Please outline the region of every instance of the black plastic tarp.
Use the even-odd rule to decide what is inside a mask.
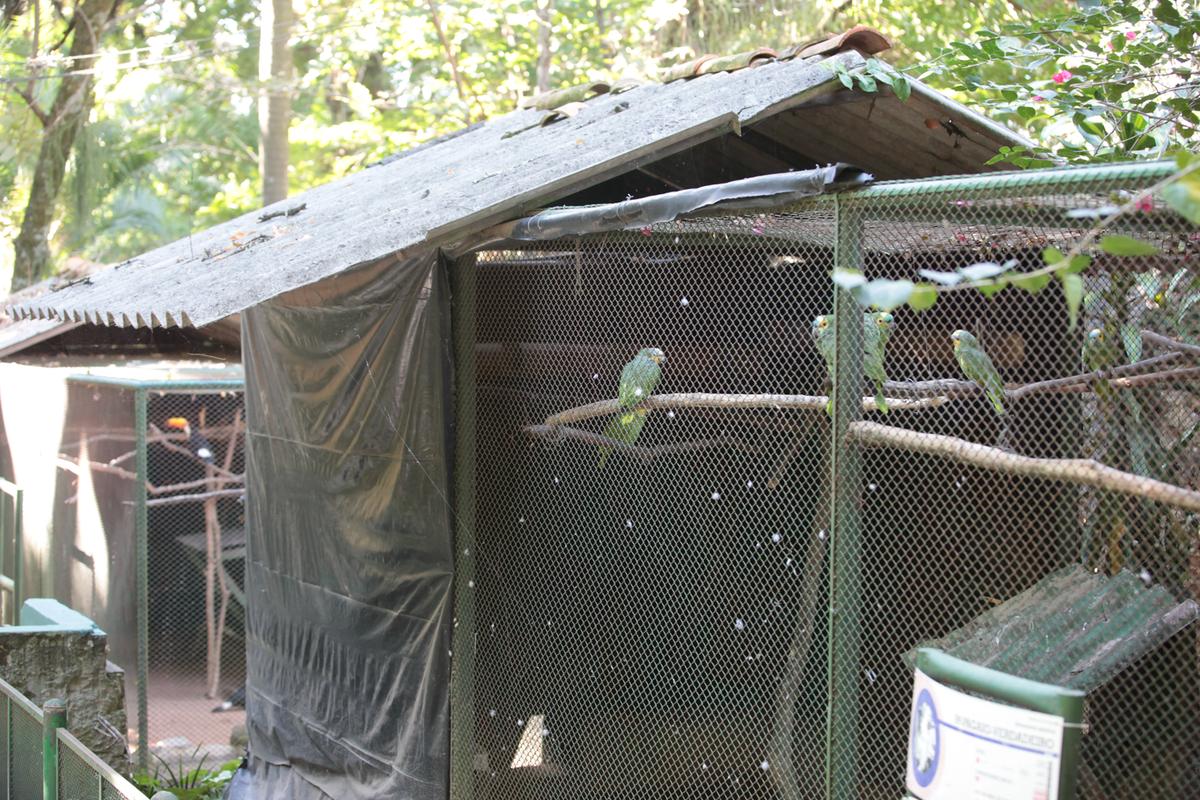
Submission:
[[[802,171],[765,175],[595,206],[552,208],[515,222],[509,237],[515,240],[547,240],[573,235],[632,229],[673,220],[703,211],[761,208],[774,208],[835,189],[844,189],[870,182],[873,176],[856,167],[840,163]]]
[[[247,704],[251,759],[230,796],[238,798],[434,799],[447,796],[449,653],[453,559],[449,473],[451,385],[448,292],[436,252],[401,260],[387,259],[255,307],[243,316],[249,453],[248,654]]]

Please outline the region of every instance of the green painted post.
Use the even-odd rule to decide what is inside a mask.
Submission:
[[[451,680],[449,797],[453,800],[471,800],[474,796],[474,718],[475,631],[474,562],[476,555],[474,534],[475,514],[475,442],[476,438],[475,387],[476,257],[468,256],[454,260],[452,268],[452,321],[455,356],[455,428],[456,432],[454,468],[455,552],[455,619]]]
[[[135,535],[136,581],[135,590],[137,641],[137,671],[138,741],[137,756],[138,768],[146,773],[149,769],[148,699],[148,649],[149,645],[148,610],[148,526],[146,500],[146,486],[148,471],[146,434],[147,428],[147,389],[140,387],[134,391],[134,413],[136,465],[135,508]]]
[[[863,393],[862,348],[862,309],[849,293],[834,288],[835,344],[832,433],[830,442],[829,577],[826,761],[826,797],[831,798],[857,798],[858,714],[858,677],[860,654],[861,553],[859,506],[861,495],[861,461],[858,447],[846,440],[849,423],[861,418]],[[862,205],[851,200],[835,197],[835,268],[861,269]]]
[[[43,800],[58,800],[58,741],[57,730],[67,726],[67,713],[65,700],[55,698],[46,701],[43,707]]]
[[[21,604],[23,600],[23,574],[24,570],[23,535],[23,490],[18,488],[15,492],[14,511],[14,550],[13,577],[13,617],[12,624],[18,624]],[[49,595],[52,591],[52,584],[42,593]],[[50,555],[46,554],[47,564],[49,564]]]

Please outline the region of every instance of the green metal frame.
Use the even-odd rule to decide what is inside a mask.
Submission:
[[[17,624],[20,606],[23,601],[23,557],[24,553],[23,540],[23,492],[16,484],[0,478],[0,591],[10,592],[11,616],[11,624]],[[4,545],[9,539],[9,519],[12,519],[13,561],[11,576],[7,574],[4,563]]]
[[[135,537],[137,630],[137,728],[138,732],[137,767],[144,772],[149,771],[148,726],[149,635],[148,495],[145,488],[148,478],[148,466],[146,433],[148,426],[148,398],[151,393],[214,392],[244,392],[245,382],[241,379],[177,380],[146,380],[105,375],[82,374],[69,376],[68,381],[134,391],[135,467],[136,482],[135,497]]]
[[[70,798],[64,798],[59,789],[63,750],[68,750],[86,766],[95,776],[95,800],[104,800],[107,790],[126,800],[144,800],[144,795],[129,781],[87,748],[79,739],[69,732],[67,706],[62,699],[48,699],[41,709],[8,682],[0,680],[0,696],[7,700],[5,704],[6,712],[0,723],[4,725],[8,747],[0,756],[4,761],[3,774],[8,777],[8,784],[0,787],[4,798],[12,798],[12,764],[34,758],[33,752],[22,751],[12,737],[14,712],[25,714],[42,727],[41,750],[42,800],[83,800],[73,793]],[[34,800],[34,798],[20,798],[15,800]]]
[[[1038,682],[980,666],[954,657],[934,648],[919,648],[917,656],[917,667],[936,681],[974,693],[1032,710],[1061,717],[1066,723],[1063,735],[1058,798],[1062,800],[1074,799],[1079,767],[1085,692]]]

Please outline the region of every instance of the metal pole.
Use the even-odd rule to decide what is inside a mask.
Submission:
[[[475,383],[476,257],[468,256],[454,260],[452,268],[452,322],[454,345],[455,432],[454,481],[455,539],[455,618],[451,679],[449,796],[454,800],[471,800],[474,796],[474,719],[475,629],[474,566],[476,555],[474,535],[475,513],[475,442],[476,438]]]
[[[146,434],[147,426],[147,389],[137,388],[134,393],[136,471],[135,502],[135,535],[136,581],[135,592],[137,639],[137,675],[138,737],[137,760],[139,769],[145,773],[149,768],[148,697],[148,641],[149,637],[148,618],[148,533],[146,485],[148,472]]]
[[[24,571],[23,532],[23,490],[17,488],[15,494],[14,529],[13,597],[13,619],[12,624],[18,624],[21,605],[23,598],[23,575]],[[51,584],[43,594],[50,595],[53,588]],[[48,552],[46,556],[48,567],[51,556]]]
[[[827,687],[826,792],[827,798],[857,798],[858,714],[858,669],[860,657],[861,552],[859,505],[861,497],[861,461],[858,447],[846,438],[849,423],[861,418],[863,310],[850,293],[834,288],[835,344],[832,433],[830,443],[829,582]],[[834,258],[835,268],[861,269],[862,205],[836,196],[834,202],[836,234]]]
[[[66,704],[64,700],[55,698],[46,701],[43,707],[43,800],[58,800],[58,740],[57,729],[67,727]]]

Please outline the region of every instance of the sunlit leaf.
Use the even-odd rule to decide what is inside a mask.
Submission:
[[[848,290],[853,290],[867,283],[867,279],[860,271],[845,269],[836,269],[832,275],[832,280],[834,284],[843,289]]]
[[[892,88],[895,95],[902,102],[906,102],[911,95],[911,86],[906,77],[898,75],[893,78]]]
[[[1006,271],[1005,267],[999,264],[992,262],[984,262],[961,268],[960,273],[968,280],[975,281],[989,279],[1001,274]]]
[[[1084,291],[1083,279],[1080,275],[1071,273],[1059,273],[1063,293],[1068,307],[1069,330],[1074,331],[1077,324],[1080,307],[1082,303]]]
[[[938,292],[937,287],[931,284],[920,283],[914,285],[912,292],[908,300],[908,305],[915,311],[922,311],[932,307],[937,302],[938,296]]]
[[[1178,180],[1163,188],[1159,194],[1162,198],[1171,208],[1194,224],[1200,225],[1200,171],[1188,173]]]
[[[1099,242],[1101,249],[1110,254],[1120,256],[1151,256],[1159,253],[1158,248],[1146,242],[1124,235],[1109,234],[1102,237]]]
[[[1039,274],[1014,274],[1009,277],[1010,282],[1015,286],[1023,290],[1032,294],[1036,294],[1046,287],[1050,282],[1052,277],[1050,273],[1043,273]]]
[[[922,269],[917,272],[920,276],[937,283],[947,286],[956,285],[964,280],[964,276],[957,272],[951,272]]]
[[[888,311],[905,304],[909,299],[915,287],[912,281],[904,280],[893,280],[881,279],[868,282],[859,288],[857,294],[858,300],[862,305]]]
[[[1061,250],[1055,247],[1048,247],[1044,249],[1042,254],[1044,262],[1048,265],[1053,265],[1062,261],[1065,257]]]

